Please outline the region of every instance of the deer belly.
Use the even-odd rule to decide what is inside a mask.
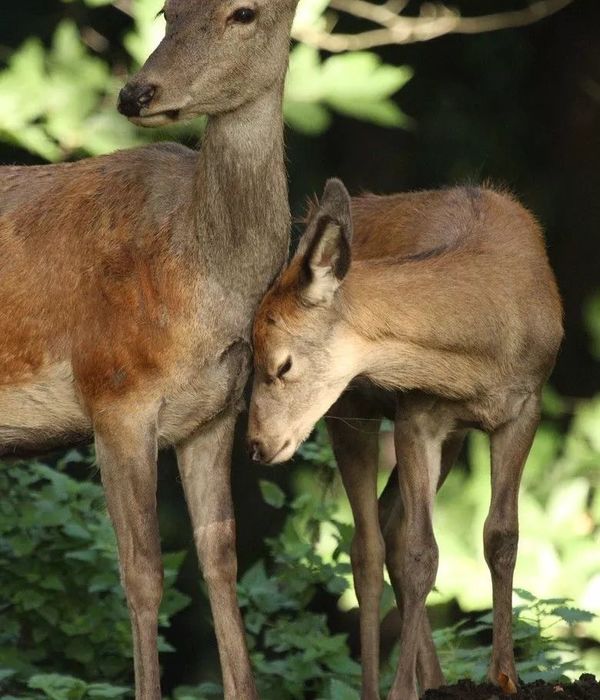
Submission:
[[[0,386],[0,455],[42,452],[46,450],[82,441],[91,438],[91,422],[86,415],[78,398],[73,379],[72,369],[68,362],[62,362],[45,367],[37,374],[15,386]]]

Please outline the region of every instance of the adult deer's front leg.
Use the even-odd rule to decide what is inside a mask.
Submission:
[[[112,408],[102,412],[95,422],[96,452],[110,516],[116,533],[122,580],[129,607],[133,634],[136,700],[160,700],[160,677],[157,646],[157,630],[158,610],[162,594],[162,581],[163,577],[156,503],[156,481],[157,435],[155,417],[151,411],[143,414],[129,412],[129,406],[120,411]]]
[[[489,676],[492,681],[500,685],[505,692],[515,692],[518,681],[515,667],[512,634],[512,584],[518,544],[518,494],[523,468],[534,438],[539,421],[539,397],[531,396],[525,402],[518,418],[501,427],[491,435],[491,451],[492,483],[490,508],[484,529],[484,546],[485,556],[492,576],[493,598],[493,648]]]
[[[351,551],[351,559],[356,592],[359,603],[363,700],[379,700],[379,637],[380,631],[379,608],[383,585],[384,546],[378,519],[377,485],[379,421],[359,418],[372,417],[360,406],[360,399],[344,395],[333,407],[327,422],[337,462],[353,513],[355,528]]]
[[[230,474],[232,443],[237,412],[232,409],[217,418],[196,436],[177,448],[178,463],[194,531],[197,552],[207,586],[213,617],[221,664],[226,700],[253,700],[258,697],[251,671],[242,620],[237,601],[236,588],[237,567],[235,521],[231,495]]]

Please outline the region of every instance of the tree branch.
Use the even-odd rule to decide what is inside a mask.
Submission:
[[[333,53],[361,50],[392,44],[406,44],[426,41],[448,34],[475,34],[530,25],[561,10],[570,4],[575,0],[538,0],[522,10],[503,12],[475,17],[463,17],[455,10],[441,4],[427,4],[423,6],[420,17],[405,17],[397,14],[407,3],[402,0],[390,0],[382,5],[377,5],[367,0],[331,0],[329,7],[368,20],[382,27],[355,34],[337,34],[308,26],[302,26],[295,29],[292,35],[295,39]]]

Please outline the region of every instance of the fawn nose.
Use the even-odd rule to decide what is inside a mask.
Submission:
[[[259,462],[263,461],[263,447],[260,441],[256,440],[252,440],[249,445],[250,456],[254,462]]]
[[[121,114],[128,117],[134,117],[139,116],[141,109],[148,106],[154,97],[156,90],[155,86],[146,84],[134,84],[126,84],[119,93],[118,104],[118,109]]]

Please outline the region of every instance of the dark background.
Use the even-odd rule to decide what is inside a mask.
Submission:
[[[391,130],[337,116],[331,128],[317,139],[289,131],[287,137],[292,211],[300,216],[306,195],[320,191],[327,176],[341,176],[352,193],[367,190],[379,193],[444,186],[448,184],[489,182],[512,190],[539,217],[547,236],[549,255],[557,275],[565,306],[566,339],[551,382],[563,396],[590,396],[600,390],[600,365],[591,355],[582,315],[583,305],[600,286],[600,3],[596,0],[577,0],[564,11],[529,27],[476,36],[450,36],[420,44],[382,49],[380,53],[388,63],[410,65],[416,74],[396,99],[411,121],[410,130]],[[276,533],[279,523],[270,510],[267,517],[257,486],[257,479],[267,475],[285,482],[286,473],[260,470],[247,461],[240,437],[234,464],[234,486],[238,515],[240,566],[242,570],[261,554],[264,535]],[[167,685],[194,680],[197,659],[214,647],[206,601],[195,593],[193,607],[180,614],[168,636],[177,647],[177,655],[165,655]],[[57,0],[22,0],[16,3],[4,1],[0,14],[0,58],[5,58],[30,35],[48,41],[59,19],[65,16],[65,5]],[[161,517],[165,550],[190,547],[191,535],[172,458],[165,454],[160,475]],[[94,25],[108,36],[121,36],[129,21],[108,8],[94,10]],[[467,15],[522,6],[522,2],[456,2]],[[180,578],[181,589],[196,593],[198,576],[194,555],[188,557]],[[0,162],[36,162],[30,154],[0,144]],[[91,10],[74,3],[66,11],[79,20]],[[361,29],[360,23],[348,21],[341,29]]]

